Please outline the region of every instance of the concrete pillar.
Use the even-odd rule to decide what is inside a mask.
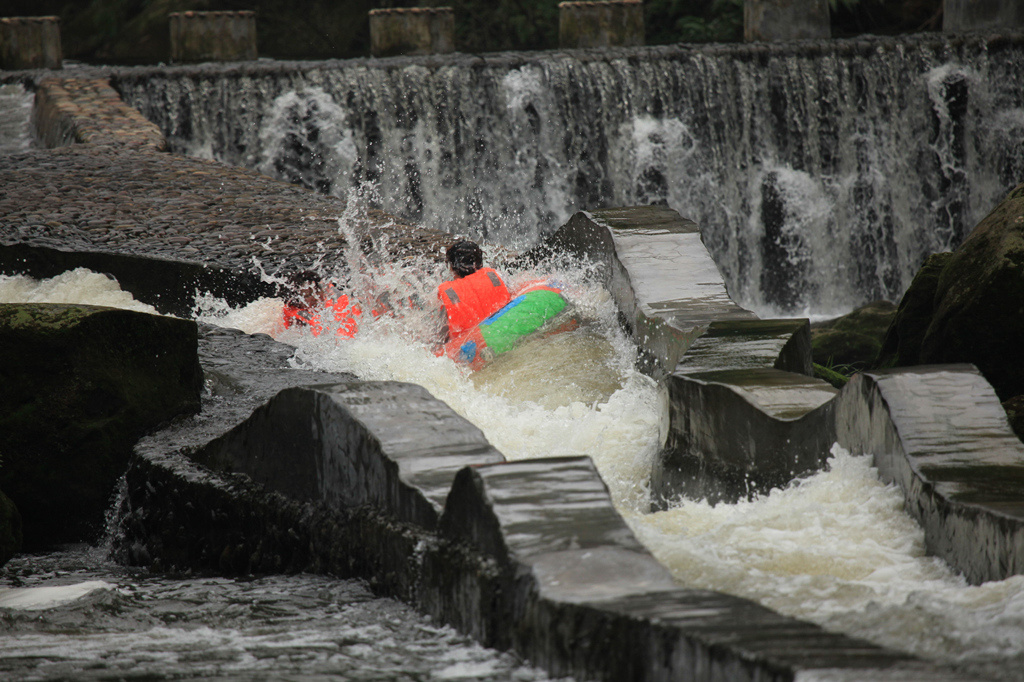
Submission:
[[[42,16],[40,17],[8,17],[0,18],[0,69],[12,70],[45,68],[58,69],[62,67],[62,53],[59,20],[58,16]]]
[[[455,51],[454,34],[454,13],[451,7],[430,7],[426,8],[408,8],[376,9],[369,12],[371,48],[371,56],[382,57],[400,55],[421,55],[447,53]]]
[[[171,60],[175,62],[232,61],[255,60],[257,56],[255,11],[222,11],[200,12],[190,11],[169,14],[170,25]]]
[[[943,31],[947,33],[958,33],[972,31],[1024,32],[1024,3],[1020,0],[944,0],[943,19]]]
[[[776,41],[806,39],[827,39],[831,37],[829,6],[828,0],[744,0],[744,40],[748,42],[757,41]]]
[[[621,46],[636,46],[644,44],[644,23],[643,6],[641,0],[612,0],[608,1],[559,2],[560,17],[559,26],[559,45],[564,48],[595,48]]]

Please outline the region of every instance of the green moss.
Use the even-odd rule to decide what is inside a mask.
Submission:
[[[849,381],[850,377],[826,366],[815,363],[812,366],[815,377],[824,380],[837,389],[841,389]]]

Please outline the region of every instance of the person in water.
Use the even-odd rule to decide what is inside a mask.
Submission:
[[[358,318],[363,313],[358,305],[351,304],[347,295],[336,292],[332,285],[324,285],[319,275],[312,270],[303,270],[288,277],[285,304],[282,311],[282,321],[285,329],[307,326],[314,336],[319,336],[324,328],[321,312],[332,311],[333,322],[338,336],[352,338],[358,330]]]
[[[460,337],[510,302],[510,293],[504,281],[494,269],[483,266],[483,252],[477,244],[468,240],[458,240],[446,249],[446,261],[454,279],[442,283],[438,288],[438,298],[445,313],[440,336],[443,344]]]

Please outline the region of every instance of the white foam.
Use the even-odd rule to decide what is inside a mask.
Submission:
[[[75,601],[97,590],[108,590],[115,589],[115,585],[99,580],[95,580],[69,585],[32,587],[28,588],[8,588],[0,587],[0,608],[31,611],[53,608]]]
[[[153,314],[158,314],[155,308],[137,300],[128,292],[122,290],[116,280],[105,275],[82,268],[77,268],[48,279],[39,280],[23,275],[0,275],[0,303],[56,303],[87,304],[120,308]]]

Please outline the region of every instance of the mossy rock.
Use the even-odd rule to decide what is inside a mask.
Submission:
[[[816,364],[826,367],[847,367],[854,371],[866,369],[873,363],[882,346],[882,341],[896,313],[896,305],[887,301],[877,301],[861,307],[844,316],[824,322],[818,322],[811,325],[812,360]]]
[[[884,339],[878,356],[874,364],[874,368],[886,368],[921,364],[921,346],[935,310],[935,300],[939,279],[953,255],[950,251],[930,255],[916,275],[904,295]]]
[[[935,294],[935,310],[921,344],[920,360],[922,364],[967,362],[975,365],[992,385],[1000,399],[1005,400],[1024,393],[1024,357],[1020,354],[1024,344],[1024,183],[1016,187],[971,233],[964,242],[952,255],[939,277]]]
[[[0,490],[0,567],[5,564],[16,554],[20,551],[22,544],[22,524],[20,515],[14,503]]]
[[[0,486],[16,505],[22,516],[26,549],[43,548],[57,543],[95,540],[99,536],[115,484],[124,471],[133,446],[142,435],[173,418],[199,411],[203,378],[197,355],[198,334],[195,322],[103,307],[59,304],[0,304],[0,433],[4,434],[0,462]]]

